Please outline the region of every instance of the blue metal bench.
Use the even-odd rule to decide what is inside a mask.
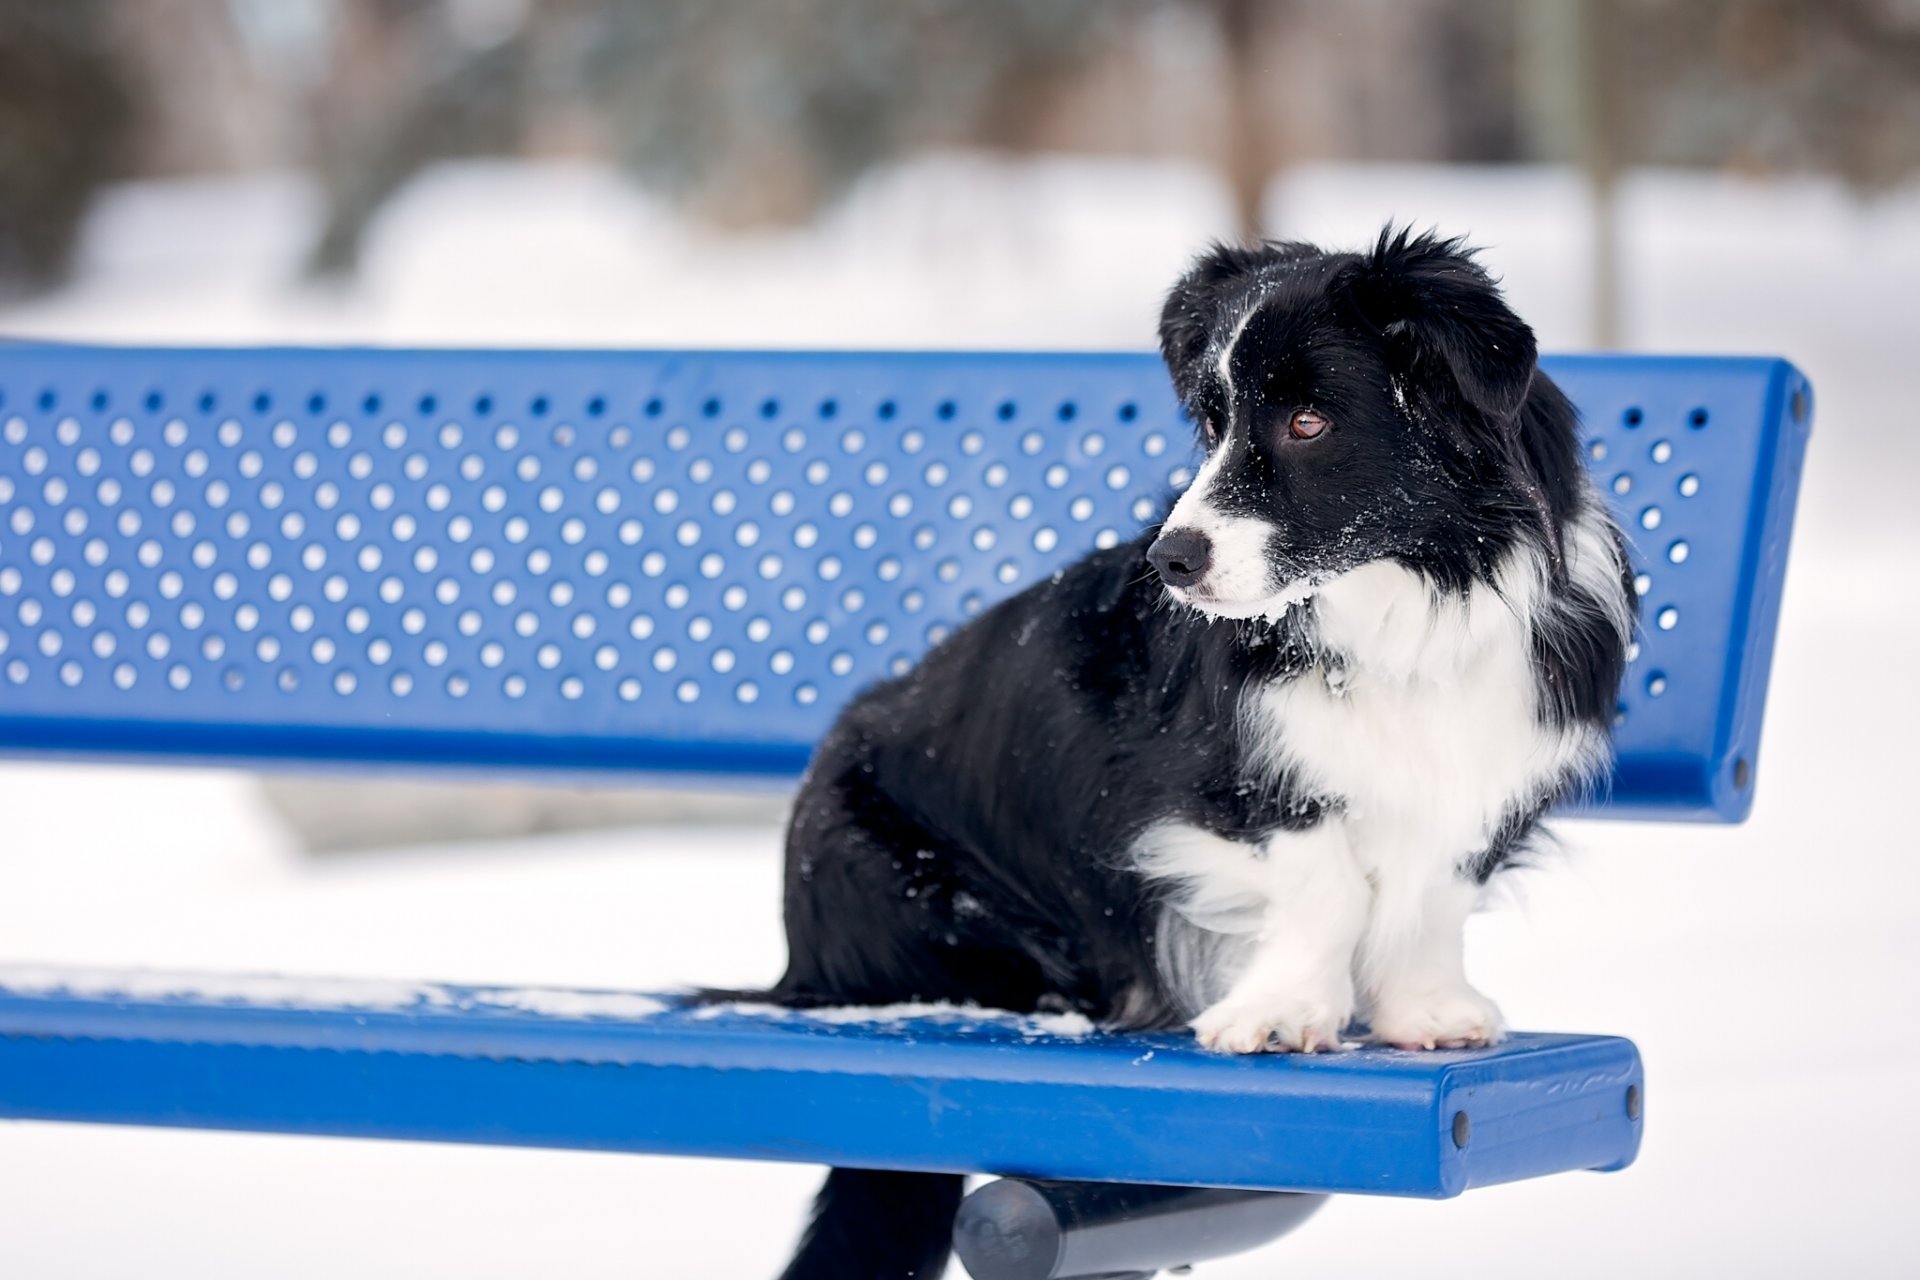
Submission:
[[[1154,521],[1192,464],[1190,440],[1158,362],[1146,356],[133,350],[19,344],[0,347],[0,752],[659,777],[791,779],[841,703],[992,601]],[[854,1019],[687,1007],[668,997],[53,972],[0,968],[0,1116],[662,1152],[1196,1186],[1434,1196],[1553,1171],[1626,1165],[1639,1145],[1641,1067],[1632,1044],[1610,1037],[1522,1034],[1494,1050],[1234,1059],[1200,1054],[1183,1035],[1104,1036],[1052,1021],[960,1013]],[[1740,821],[1750,806],[1781,583],[1812,402],[1804,377],[1778,360],[1600,356],[1545,362],[1585,413],[1590,461],[1634,542],[1644,628],[1617,715],[1618,762],[1596,816]]]

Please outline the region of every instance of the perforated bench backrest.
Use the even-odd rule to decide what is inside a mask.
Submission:
[[[793,775],[843,701],[868,681],[905,667],[957,622],[1094,547],[1129,537],[1157,518],[1192,463],[1191,439],[1156,359],[1128,355],[648,353],[130,350],[18,344],[0,349],[0,749],[712,775]],[[1806,380],[1780,360],[1580,357],[1546,362],[1585,413],[1591,462],[1637,545],[1645,631],[1622,700],[1610,814],[1736,819],[1746,812],[1801,456],[1811,415]]]

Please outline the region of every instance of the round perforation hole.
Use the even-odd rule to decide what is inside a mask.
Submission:
[[[1648,674],[1645,684],[1647,696],[1657,698],[1662,696],[1668,691],[1669,683],[1666,673],[1659,671],[1653,671]]]
[[[1667,550],[1667,557],[1672,564],[1682,564],[1687,560],[1690,554],[1690,545],[1685,539],[1679,539],[1671,543]]]
[[[1669,605],[1661,608],[1657,613],[1655,619],[1657,627],[1664,631],[1671,631],[1677,626],[1679,619],[1679,612],[1676,606]]]

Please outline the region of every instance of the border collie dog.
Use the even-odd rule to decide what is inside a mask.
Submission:
[[[908,674],[865,691],[824,739],[796,800],[784,886],[790,965],[770,998],[794,1006],[952,1000],[1014,1010],[1071,1009],[1113,1028],[1191,1027],[1201,1045],[1223,1053],[1333,1051],[1358,1038],[1409,1049],[1487,1045],[1501,1038],[1502,1016],[1463,973],[1462,928],[1487,880],[1526,848],[1548,808],[1601,773],[1635,607],[1621,539],[1578,458],[1575,409],[1537,366],[1535,339],[1459,241],[1388,230],[1368,252],[1336,254],[1293,242],[1213,249],[1172,287],[1159,326],[1164,358],[1205,450],[1205,462],[1155,535],[1094,554],[962,627]],[[857,1280],[940,1275],[962,1186],[959,1176],[834,1170],[789,1276]]]

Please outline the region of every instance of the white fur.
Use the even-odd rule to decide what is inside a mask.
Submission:
[[[1537,713],[1532,647],[1536,632],[1550,644],[1579,609],[1605,609],[1624,642],[1631,622],[1617,602],[1620,558],[1597,507],[1567,530],[1566,569],[1571,591],[1553,588],[1545,556],[1531,549],[1510,553],[1490,585],[1478,584],[1464,597],[1438,593],[1426,579],[1390,560],[1369,563],[1317,585],[1311,609],[1321,660],[1302,676],[1250,690],[1240,716],[1257,775],[1285,769],[1332,804],[1320,827],[1271,838],[1262,853],[1204,832],[1156,827],[1133,850],[1142,873],[1172,885],[1171,908],[1179,917],[1161,951],[1170,982],[1195,1003],[1212,1002],[1194,1022],[1204,1041],[1232,1052],[1262,1047],[1270,1031],[1281,1048],[1327,1045],[1324,1019],[1351,1007],[1356,989],[1379,1041],[1412,1046],[1489,1043],[1502,1033],[1499,1011],[1467,983],[1461,959],[1462,929],[1478,895],[1460,866],[1489,847],[1505,817],[1602,764],[1607,743],[1599,729],[1545,726]],[[1233,946],[1183,936],[1180,926],[1235,939]],[[1363,885],[1357,925],[1344,893]],[[1329,976],[1336,958],[1348,981],[1343,989]]]
[[[1212,491],[1228,448],[1224,438],[1205,461],[1195,478],[1170,511],[1164,529],[1193,528],[1208,538],[1212,564],[1200,589],[1166,588],[1174,598],[1219,617],[1276,619],[1312,594],[1311,583],[1275,583],[1269,555],[1272,526],[1258,518],[1226,515],[1213,507]]]
[[[1570,590],[1554,597],[1555,608],[1536,618],[1538,633],[1550,644],[1557,644],[1566,631],[1566,623],[1586,612],[1595,610],[1605,618],[1623,649],[1631,641],[1634,624],[1631,597],[1620,587],[1625,569],[1620,546],[1611,527],[1599,507],[1597,498],[1590,497],[1587,508],[1570,523],[1564,534],[1565,569]]]
[[[1505,1029],[1498,1009],[1467,981],[1464,969],[1463,928],[1479,897],[1477,885],[1454,876],[1444,876],[1431,883],[1421,904],[1418,929],[1404,933],[1381,927],[1377,919],[1363,941],[1361,957],[1372,1036],[1378,1042],[1410,1048],[1448,1047],[1496,1042]]]
[[[1192,1023],[1202,1044],[1229,1052],[1255,1052],[1270,1045],[1298,1051],[1337,1047],[1356,1006],[1352,957],[1366,924],[1369,890],[1339,824],[1324,823],[1306,831],[1274,833],[1258,850],[1182,823],[1166,823],[1149,830],[1134,850],[1144,873],[1175,884],[1168,908],[1180,919],[1165,921],[1159,937],[1162,968],[1193,1005],[1208,1004]],[[1235,976],[1224,992],[1215,983],[1229,969]]]
[[[1217,369],[1230,403],[1233,392],[1231,370],[1231,358],[1240,339],[1258,308],[1257,304],[1247,306],[1236,321],[1227,339],[1221,348],[1217,361]]]

